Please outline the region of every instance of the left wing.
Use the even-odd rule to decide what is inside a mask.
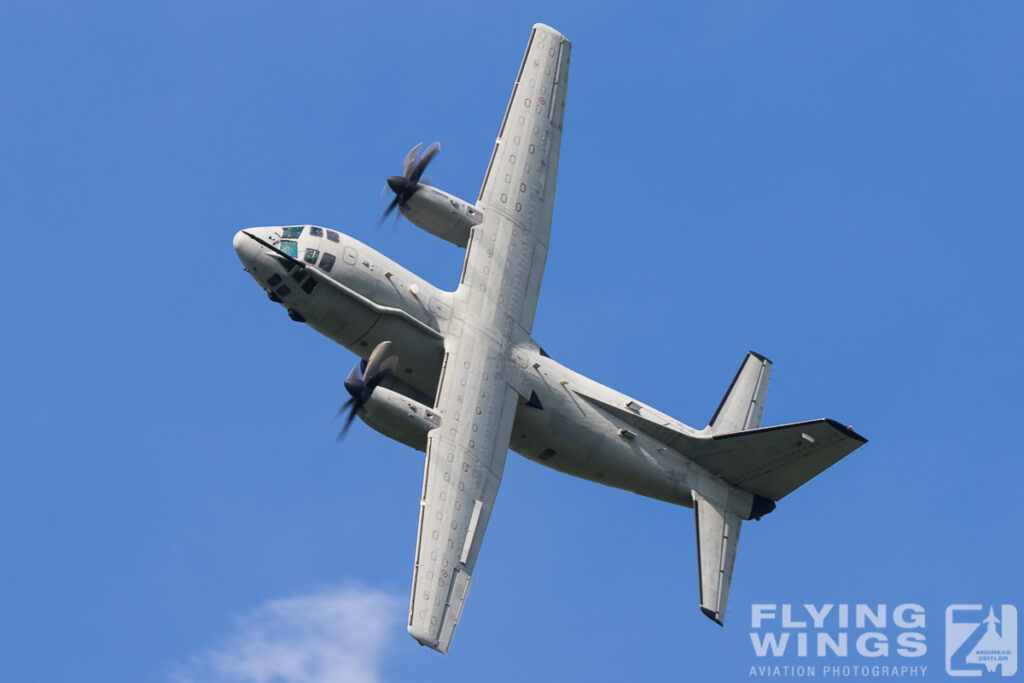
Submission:
[[[429,432],[427,446],[408,630],[420,643],[446,653],[466,599],[476,559],[499,487],[519,395],[505,382],[503,357],[496,355],[497,347],[492,340],[474,335],[457,341],[447,355],[435,410],[442,414],[442,426]]]
[[[445,355],[434,408],[442,417],[441,426],[428,434],[408,631],[422,644],[446,653],[463,608],[480,546],[498,492],[519,396],[518,368],[510,359],[517,345],[528,344],[546,257],[560,139],[570,44],[559,32],[540,24],[534,27],[491,160],[478,205],[484,220],[471,229],[460,285],[454,295],[451,318],[445,338]]]

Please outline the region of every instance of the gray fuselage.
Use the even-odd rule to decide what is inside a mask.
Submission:
[[[248,273],[294,317],[364,359],[380,342],[391,341],[400,361],[390,388],[431,407],[442,368],[443,351],[452,294],[437,287],[351,236],[312,226],[249,228],[235,235],[234,246]],[[527,458],[563,473],[692,508],[691,488],[700,468],[685,456],[596,406],[592,401],[638,412],[694,439],[710,438],[704,430],[696,430],[623,394],[578,373],[547,356],[533,340],[516,346],[512,359],[521,370],[521,395],[509,448]],[[273,249],[293,240],[297,246],[287,245],[297,259],[317,264],[323,273],[323,253],[335,256],[329,271],[324,274],[350,293],[347,297],[325,287],[305,288],[275,254]],[[298,238],[282,240],[282,231],[302,228]],[[390,436],[389,427],[378,423],[371,426]],[[423,331],[435,331],[436,339]]]

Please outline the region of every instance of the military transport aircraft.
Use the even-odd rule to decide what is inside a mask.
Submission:
[[[755,352],[749,352],[707,427],[697,430],[643,403],[570,370],[546,354],[531,335],[548,248],[568,78],[571,43],[550,26],[534,25],[477,199],[471,203],[419,181],[439,146],[410,151],[400,175],[387,179],[395,196],[385,215],[395,209],[422,229],[466,250],[458,289],[445,292],[348,235],[310,224],[239,230],[232,243],[246,270],[292,319],[306,324],[364,359],[343,383],[351,397],[346,427],[356,416],[382,434],[426,453],[408,625],[409,633],[422,644],[446,653],[463,609],[481,544],[494,506],[508,448],[557,471],[695,509],[700,610],[719,625],[723,624],[741,522],[768,514],[783,497],[867,441],[849,428],[827,419],[760,428],[771,362]]]

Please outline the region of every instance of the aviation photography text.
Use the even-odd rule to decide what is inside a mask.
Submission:
[[[925,607],[914,603],[903,603],[891,607],[885,604],[778,604],[751,604],[750,639],[755,660],[749,667],[748,675],[752,678],[798,678],[817,677],[856,678],[924,678],[929,667],[920,660],[927,652]]]

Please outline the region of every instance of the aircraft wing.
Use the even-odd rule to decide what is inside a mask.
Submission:
[[[521,247],[530,251],[519,263],[531,263],[531,270],[524,272],[511,272],[511,276],[528,278],[527,296],[522,301],[517,320],[528,334],[531,330],[549,241],[566,98],[571,43],[555,30],[542,24],[536,24],[533,28],[495,144],[477,203],[484,211],[492,233],[522,234]],[[472,251],[474,236],[472,232],[468,250]]]
[[[446,653],[465,602],[481,543],[498,491],[519,398],[519,367],[514,360],[519,345],[528,344],[547,252],[564,103],[570,43],[554,30],[539,24],[534,27],[490,163],[478,204],[484,218],[470,233],[460,286],[454,294],[451,319],[444,339],[445,355],[434,408],[443,420],[428,436],[408,630],[422,644]]]
[[[446,653],[463,607],[482,540],[498,492],[519,395],[506,383],[502,367],[504,363],[492,341],[471,336],[457,342],[446,358],[436,409],[442,416],[442,426],[430,432],[428,438],[408,631],[422,644]]]

